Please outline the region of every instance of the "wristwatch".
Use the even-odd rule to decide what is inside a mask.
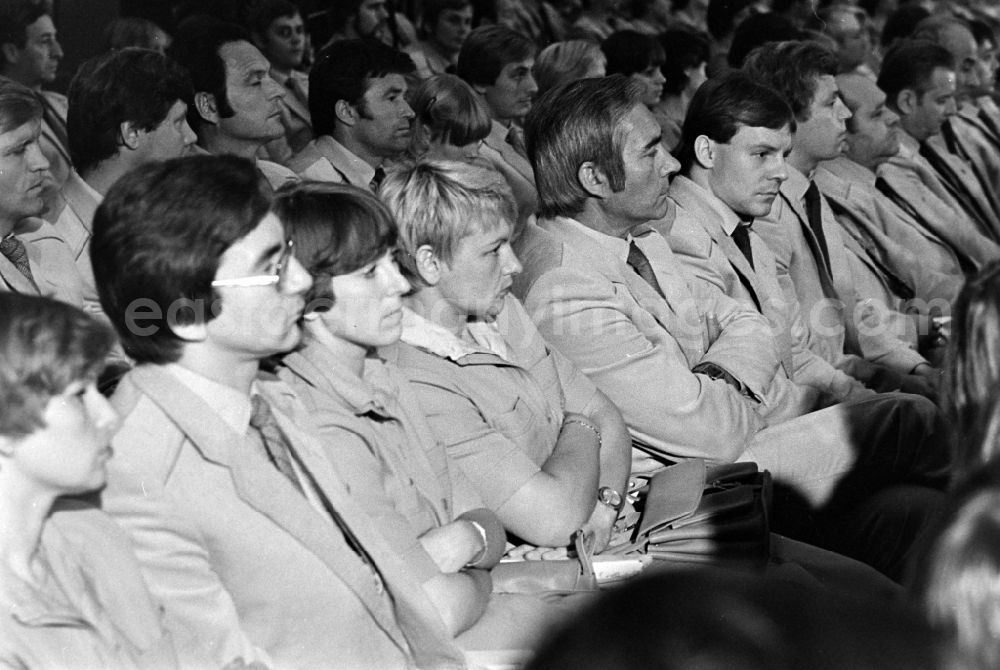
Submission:
[[[603,486],[598,489],[597,501],[611,508],[617,512],[621,508],[623,501],[621,494],[611,488],[606,486]]]

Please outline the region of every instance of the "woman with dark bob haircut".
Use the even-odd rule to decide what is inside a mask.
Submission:
[[[149,596],[127,537],[101,510],[62,498],[95,491],[105,484],[111,437],[117,425],[117,414],[96,388],[97,375],[114,343],[110,330],[75,307],[47,298],[0,292],[0,451],[0,666],[24,668],[100,668],[177,667],[174,649],[161,624],[161,613]]]
[[[303,342],[298,350],[285,356],[278,373],[300,395],[318,425],[333,463],[382,533],[407,564],[449,634],[467,651],[516,648],[537,634],[550,610],[533,596],[493,595],[489,569],[497,563],[507,544],[497,516],[486,509],[459,470],[451,466],[442,444],[436,440],[411,390],[393,362],[393,346],[399,339],[405,319],[402,298],[411,288],[395,262],[396,225],[388,209],[369,192],[346,185],[306,182],[282,188],[273,207],[294,242],[296,256],[315,280],[307,301]]]

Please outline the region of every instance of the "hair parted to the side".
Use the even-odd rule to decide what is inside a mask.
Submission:
[[[40,120],[42,115],[42,107],[37,98],[31,90],[19,83],[0,76],[0,133],[5,133],[18,128],[28,122]]]
[[[70,153],[76,170],[82,172],[117,153],[120,149],[121,125],[129,121],[136,129],[149,131],[159,126],[175,103],[193,99],[193,90],[188,72],[169,58],[151,50],[131,47],[99,56],[84,63],[73,78],[68,92],[69,108],[67,123]]]
[[[810,108],[816,93],[818,78],[825,75],[836,76],[838,72],[838,57],[824,46],[811,41],[787,41],[762,45],[751,52],[744,62],[743,71],[762,84],[775,90],[788,104],[799,122],[806,122],[810,116]]]
[[[127,354],[140,363],[162,364],[178,360],[184,342],[171,330],[171,323],[207,322],[218,315],[217,295],[211,286],[224,252],[256,227],[267,213],[271,200],[271,189],[251,161],[227,155],[213,156],[197,155],[144,165],[125,175],[112,187],[95,213],[90,253],[102,307],[115,328]],[[195,305],[193,309],[176,310],[179,302]]]
[[[727,143],[733,138],[741,127],[762,127],[777,131],[787,126],[793,134],[796,128],[796,121],[788,105],[775,91],[757,82],[741,71],[731,71],[705,82],[695,94],[688,108],[676,157],[681,165],[681,171],[687,175],[695,160],[694,145],[696,138],[703,135],[716,142]]]
[[[0,435],[17,439],[28,435],[44,426],[43,413],[50,398],[61,393],[73,382],[95,379],[114,343],[114,335],[107,326],[75,307],[49,298],[0,291],[0,377]]]
[[[352,272],[377,259],[396,245],[397,228],[390,212],[371,192],[348,185],[305,181],[284,186],[276,194],[272,209],[284,225],[288,235],[294,242],[295,256],[313,278],[313,286],[306,295],[306,311],[327,311],[335,300],[330,281],[333,277]]]
[[[503,26],[494,25],[476,27],[468,36],[461,47],[456,66],[456,74],[474,87],[494,85],[502,70],[508,64],[525,60],[536,54],[536,46],[529,38]]]
[[[952,54],[946,49],[928,40],[907,39],[898,41],[887,51],[878,77],[877,84],[887,96],[887,105],[894,110],[898,110],[898,96],[904,90],[913,90],[921,97],[929,88],[934,71],[939,68],[955,71],[955,64]]]
[[[539,200],[539,217],[574,216],[581,212],[589,195],[578,182],[578,170],[583,163],[590,161],[604,173],[615,193],[625,187],[625,171],[622,157],[624,146],[622,121],[634,107],[641,104],[642,86],[621,74],[608,77],[579,80],[550,91],[534,104],[525,121],[525,144],[534,171]]]
[[[408,75],[415,71],[415,66],[409,55],[396,50],[373,38],[336,41],[320,53],[309,74],[309,107],[315,136],[332,135],[337,124],[336,105],[341,99],[353,106],[360,105],[372,79],[384,77],[390,74]]]
[[[449,263],[459,242],[469,235],[502,225],[515,226],[517,219],[517,208],[509,186],[502,176],[493,169],[461,162],[438,160],[425,160],[403,169],[389,173],[379,190],[379,197],[388,207],[399,226],[400,265],[408,279],[417,286],[422,284],[415,262],[416,250],[428,244],[438,257]]]

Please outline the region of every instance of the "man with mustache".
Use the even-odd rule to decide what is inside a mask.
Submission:
[[[410,57],[374,39],[339,40],[323,51],[310,73],[310,110],[315,138],[288,163],[291,169],[304,179],[344,183],[377,191],[385,174],[384,161],[398,157],[409,147],[413,112],[405,98],[407,87],[406,77],[415,71]]]
[[[207,153],[219,155],[228,154],[253,160],[268,142],[283,137],[282,106],[285,90],[270,75],[270,63],[251,41],[251,37],[242,27],[200,14],[182,21],[168,54],[189,72],[193,86],[193,95],[186,100],[188,121],[198,138],[197,145]],[[256,159],[257,167],[274,188],[297,178],[289,169],[267,160]]]
[[[749,54],[743,69],[757,82],[775,89],[796,115],[797,128],[787,162],[788,178],[783,182],[769,214],[755,221],[755,229],[775,255],[782,290],[792,299],[797,299],[812,334],[808,345],[824,359],[876,390],[910,390],[934,397],[938,374],[916,350],[914,328],[899,332],[900,324],[892,306],[881,300],[879,279],[870,271],[864,251],[848,247],[829,204],[812,178],[819,163],[840,156],[847,136],[845,122],[852,115],[839,96],[836,56],[824,47],[810,42],[788,42],[764,45]]]
[[[97,57],[84,64],[74,78],[69,90],[70,110],[68,119],[69,141],[75,167],[61,190],[64,207],[53,224],[73,252],[77,267],[84,280],[86,307],[94,312],[100,310],[89,253],[93,214],[110,187],[122,176],[137,167],[150,161],[171,159],[188,153],[197,138],[186,121],[187,104],[183,101],[192,98],[190,78],[185,70],[163,55],[147,49],[126,49]]]
[[[84,307],[83,283],[70,250],[51,224],[39,218],[45,207],[43,193],[50,179],[49,164],[41,149],[42,107],[31,90],[11,80],[0,78],[0,290],[53,297],[78,307]]]

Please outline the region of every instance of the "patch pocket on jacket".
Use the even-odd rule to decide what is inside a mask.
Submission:
[[[513,407],[508,411],[495,415],[490,422],[493,427],[507,437],[512,439],[523,435],[533,428],[537,419],[534,414],[523,399],[518,397]]]

